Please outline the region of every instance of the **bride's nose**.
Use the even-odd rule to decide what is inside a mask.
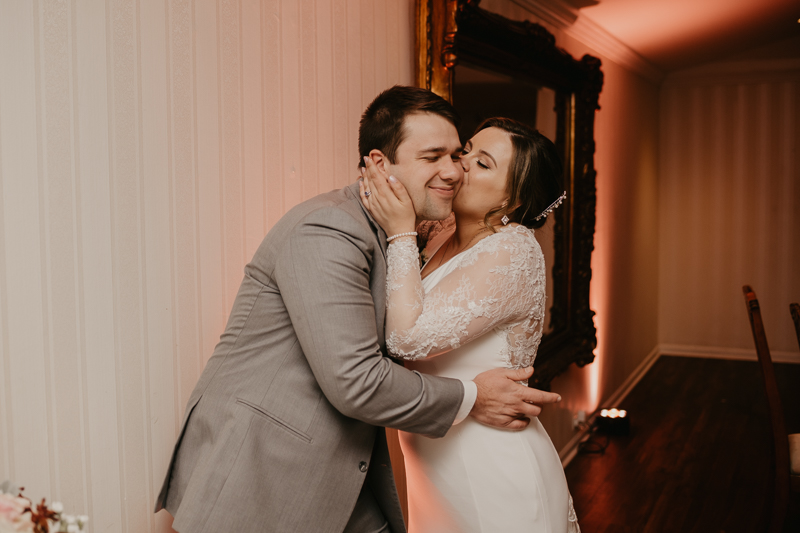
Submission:
[[[463,156],[459,158],[461,166],[464,172],[463,176],[462,183],[465,184],[469,182],[469,172],[470,166],[468,158]]]

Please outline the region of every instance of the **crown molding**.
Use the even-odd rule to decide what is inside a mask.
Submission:
[[[578,9],[567,3],[563,0],[511,0],[509,1],[521,7],[543,21],[559,29],[564,29],[572,25],[578,18],[579,14]]]
[[[613,62],[641,75],[653,83],[659,84],[665,79],[665,73],[653,65],[632,49],[585,15],[581,14],[574,4],[592,5],[593,1],[559,0],[507,0],[519,6],[539,19],[586,45]]]
[[[584,15],[580,15],[573,25],[564,29],[565,33],[586,45],[616,63],[643,76],[647,79],[657,84],[662,82],[666,74],[659,69],[602,27]]]

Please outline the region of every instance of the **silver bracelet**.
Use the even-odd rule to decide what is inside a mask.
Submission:
[[[411,232],[407,232],[401,233],[391,236],[386,239],[387,243],[388,243],[397,238],[403,237],[406,236],[416,236],[419,234],[415,231]]]

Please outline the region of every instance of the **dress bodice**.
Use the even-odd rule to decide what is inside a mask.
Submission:
[[[513,226],[500,229],[445,263],[423,280],[419,278],[416,246],[409,242],[391,243],[387,257],[387,346],[392,355],[408,360],[435,359],[460,346],[471,347],[467,352],[476,351],[479,344],[483,354],[491,347],[494,359],[488,368],[503,366],[517,368],[532,365],[542,335],[545,295],[545,272],[543,255],[532,231],[522,226]]]

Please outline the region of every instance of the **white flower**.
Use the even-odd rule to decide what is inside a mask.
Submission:
[[[65,520],[68,525],[72,525],[77,523],[77,518],[73,515],[65,515],[62,517],[64,521]]]
[[[67,527],[67,533],[80,533],[80,529],[78,525],[76,524],[72,524]]]
[[[60,502],[53,502],[51,506],[50,505],[50,510],[57,513],[62,513],[64,509],[62,503]]]
[[[80,524],[82,526],[88,523],[89,519],[90,518],[86,515],[80,515],[77,517]]]

